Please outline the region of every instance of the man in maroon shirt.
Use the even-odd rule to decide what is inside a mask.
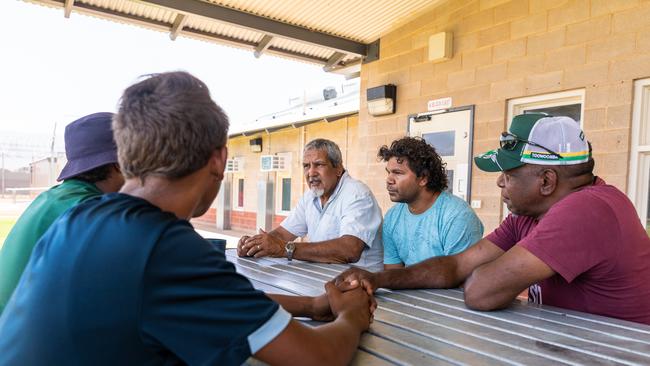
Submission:
[[[650,324],[650,241],[629,199],[619,190],[593,175],[594,161],[591,156],[591,148],[577,122],[567,117],[551,117],[541,114],[527,114],[514,117],[509,131],[501,134],[499,148],[476,157],[475,162],[481,170],[501,173],[497,180],[503,199],[511,213],[496,230],[465,251],[452,256],[432,258],[405,268],[372,273],[358,269],[350,269],[337,277],[337,285],[344,290],[356,278],[370,293],[379,287],[395,289],[414,288],[449,288],[464,285],[466,306],[479,310],[492,310],[507,307],[522,290],[529,289],[529,301],[643,323]]]

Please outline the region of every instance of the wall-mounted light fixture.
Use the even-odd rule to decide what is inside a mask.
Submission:
[[[249,141],[251,152],[257,153],[262,152],[262,137],[258,137],[250,140]]]
[[[452,50],[453,38],[453,34],[450,32],[441,32],[430,36],[428,42],[428,60],[434,62],[441,62],[449,60],[453,57]]]
[[[377,116],[395,113],[396,107],[396,86],[392,84],[385,85],[367,89],[367,105],[369,114],[373,116]]]

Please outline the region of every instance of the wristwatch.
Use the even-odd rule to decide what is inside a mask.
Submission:
[[[295,243],[292,241],[286,242],[285,249],[288,261],[292,261],[293,254],[295,249]]]

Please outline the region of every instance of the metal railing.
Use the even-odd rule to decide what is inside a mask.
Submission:
[[[26,187],[22,188],[6,188],[5,190],[12,193],[13,201],[13,203],[16,203],[17,197],[18,192],[28,192],[28,194],[32,192],[42,192],[47,190],[51,188],[52,187]]]

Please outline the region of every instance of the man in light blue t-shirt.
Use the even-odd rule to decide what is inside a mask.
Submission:
[[[433,147],[420,138],[405,137],[393,142],[390,147],[384,146],[379,149],[378,157],[387,162],[386,170],[388,175],[386,181],[388,193],[392,202],[398,203],[388,210],[383,223],[384,269],[398,268],[414,264],[435,256],[446,256],[461,252],[482,238],[483,226],[474,212],[465,201],[445,191],[447,187],[447,179],[443,162]]]

